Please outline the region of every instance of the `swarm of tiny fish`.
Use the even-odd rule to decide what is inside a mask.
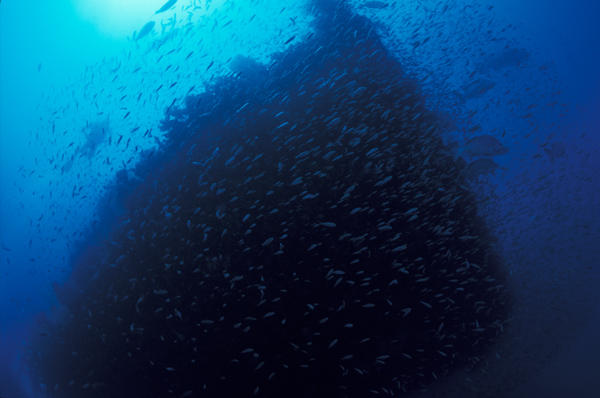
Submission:
[[[233,76],[214,80],[203,94],[188,96],[184,107],[170,107],[161,125],[169,138],[161,151],[135,168],[143,182],[131,185],[124,200],[129,211],[91,261],[98,271],[84,293],[65,303],[71,312],[63,326],[51,331],[31,364],[45,384],[54,386],[47,396],[66,397],[252,397],[339,397],[394,396],[418,390],[458,368],[476,366],[499,336],[508,315],[508,297],[488,230],[477,216],[474,195],[460,183],[462,169],[438,135],[435,116],[426,109],[416,87],[382,45],[366,19],[324,6],[314,35],[261,70],[253,67],[260,80]],[[61,363],[61,372],[50,373],[49,362]]]

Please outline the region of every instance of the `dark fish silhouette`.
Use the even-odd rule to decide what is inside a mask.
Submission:
[[[525,63],[530,56],[530,53],[524,49],[518,49],[510,48],[487,56],[483,60],[478,70],[483,73],[488,73],[491,71],[498,71],[506,68],[517,67],[522,64]]]
[[[135,41],[137,41],[146,36],[152,31],[155,25],[155,21],[151,21],[146,24],[143,27],[140,31],[135,38]]]
[[[172,7],[177,3],[177,0],[169,0],[158,10],[154,13],[157,14],[164,12],[168,10]]]
[[[465,170],[464,174],[466,178],[471,179],[476,179],[480,175],[493,174],[498,168],[505,170],[507,169],[501,167],[492,160],[488,158],[481,158],[470,163]]]
[[[463,149],[463,153],[464,153],[470,156],[495,156],[504,154],[508,152],[508,148],[502,145],[499,140],[492,136],[488,135],[482,135],[471,138],[467,143]]]
[[[460,90],[455,92],[461,101],[465,101],[474,98],[478,97],[484,94],[495,86],[495,82],[484,78],[481,78],[467,84]]]
[[[566,146],[564,143],[560,142],[553,142],[550,146],[549,148],[544,148],[544,150],[548,157],[551,163],[553,163],[555,159],[556,159],[564,155],[566,150]]]

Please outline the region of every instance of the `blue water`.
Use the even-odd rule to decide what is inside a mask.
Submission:
[[[597,332],[600,271],[600,117],[600,30],[595,20],[600,8],[595,2],[439,1],[242,1],[129,1],[59,0],[35,5],[14,1],[0,2],[0,397],[148,396],[148,390],[176,396],[348,396],[397,395],[449,397],[600,396]]]

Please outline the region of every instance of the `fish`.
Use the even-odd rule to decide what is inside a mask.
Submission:
[[[257,73],[244,79],[225,73],[184,98],[161,89],[163,108],[177,97],[177,103],[161,115],[161,145],[154,157],[126,163],[122,156],[113,161],[140,176],[141,181],[123,178],[121,184],[97,185],[102,194],[97,205],[101,228],[82,235],[71,265],[80,284],[73,291],[74,300],[62,300],[73,315],[56,327],[58,333],[28,347],[27,360],[38,385],[56,386],[57,394],[87,397],[124,396],[182,396],[186,390],[203,397],[335,397],[398,396],[425,389],[435,378],[480,360],[500,337],[499,326],[509,315],[508,298],[500,267],[488,238],[459,239],[489,235],[484,224],[472,210],[477,202],[455,170],[461,170],[441,138],[442,130],[430,127],[435,121],[411,80],[402,76],[402,65],[384,48],[374,26],[366,18],[353,18],[343,2],[314,1],[318,29],[310,43],[302,40],[282,53],[274,54],[271,68],[242,66]],[[60,374],[51,367],[57,358],[37,353],[78,352],[78,356],[61,362]],[[140,113],[132,110],[119,134],[148,121]],[[171,84],[165,79],[151,81],[150,95],[155,86]],[[466,257],[481,268],[464,267]],[[122,377],[123,365],[135,370]],[[106,383],[97,391],[89,387],[98,382]]]
[[[564,155],[566,151],[566,146],[564,143],[555,141],[551,144],[549,148],[544,148],[544,151],[548,157],[551,163],[554,163],[555,159],[556,159]]]
[[[150,21],[144,25],[140,31],[137,35],[134,40],[137,41],[148,35],[153,29],[155,25],[155,21]]]
[[[455,94],[462,103],[470,99],[476,98],[481,96],[487,92],[494,87],[495,87],[496,83],[488,79],[483,78],[479,78],[474,81],[467,84],[457,91],[454,91]]]
[[[157,14],[164,12],[168,10],[172,7],[177,3],[177,0],[169,0],[158,10],[154,13]]]
[[[381,1],[367,1],[361,5],[362,8],[381,9],[387,8],[389,4]]]
[[[494,137],[489,135],[484,134],[472,138],[468,141],[461,152],[469,156],[496,156],[500,155],[505,154],[510,150],[500,143],[498,139]]]
[[[484,57],[482,61],[479,65],[478,70],[481,73],[488,73],[494,71],[500,71],[507,68],[515,68],[520,66],[526,62],[531,55],[526,49],[520,48],[506,48],[498,52],[490,54]]]
[[[464,176],[468,179],[475,179],[481,175],[493,174],[497,169],[508,170],[501,167],[492,160],[488,158],[481,158],[470,163],[467,167],[464,172]]]

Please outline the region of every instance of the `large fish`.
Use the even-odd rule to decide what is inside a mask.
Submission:
[[[493,54],[484,57],[483,61],[480,65],[478,71],[482,73],[488,73],[491,71],[499,71],[506,68],[517,67],[525,63],[530,56],[530,53],[524,49],[509,48]]]
[[[553,142],[549,148],[544,148],[544,150],[548,157],[551,163],[553,163],[555,159],[560,157],[564,154],[566,150],[566,146],[564,143],[560,142]]]
[[[492,160],[488,158],[481,158],[470,163],[465,170],[464,174],[467,179],[475,179],[481,175],[492,174],[498,169],[507,170],[501,167]]]
[[[177,0],[169,0],[158,10],[154,13],[157,14],[164,12],[168,10],[176,4]]]
[[[504,154],[508,152],[508,148],[501,144],[499,140],[492,136],[484,134],[474,137],[467,142],[462,152],[470,156],[495,156]]]
[[[155,25],[155,23],[154,21],[150,21],[142,27],[142,28],[135,38],[135,41],[137,41],[146,36],[152,31]]]
[[[467,84],[460,90],[455,92],[455,93],[461,102],[474,98],[478,97],[484,94],[495,86],[495,82],[484,78],[481,78]]]

